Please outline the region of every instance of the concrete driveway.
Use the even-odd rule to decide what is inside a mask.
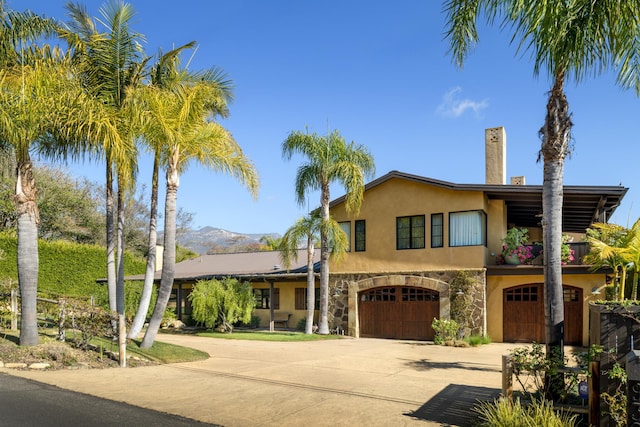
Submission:
[[[501,355],[508,353],[514,344],[492,344],[474,348],[456,348],[439,346],[424,342],[346,338],[339,340],[288,343],[229,340],[196,337],[189,335],[161,335],[158,340],[207,351],[212,357],[204,361],[148,367],[100,370],[35,372],[3,370],[9,373],[63,388],[223,426],[434,426],[470,426],[476,417],[470,409],[477,400],[490,400],[499,395],[501,383]]]

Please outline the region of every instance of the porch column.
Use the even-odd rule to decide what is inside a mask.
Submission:
[[[274,332],[275,328],[274,327],[274,306],[273,302],[274,288],[274,283],[273,281],[269,281],[269,328],[270,332]]]

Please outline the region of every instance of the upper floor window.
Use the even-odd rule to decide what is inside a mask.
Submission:
[[[425,215],[420,215],[416,216],[397,217],[397,249],[416,249],[425,248]]]
[[[355,251],[366,251],[366,225],[365,220],[355,220]]]
[[[482,211],[468,211],[464,212],[453,212],[449,214],[449,246],[471,246],[486,245],[486,214]]]
[[[346,235],[347,243],[347,245],[346,252],[350,252],[351,248],[350,246],[351,244],[351,225],[350,221],[345,221],[347,222],[340,222],[338,223],[340,227]]]
[[[436,248],[443,247],[443,214],[441,213],[431,214],[431,247]]]

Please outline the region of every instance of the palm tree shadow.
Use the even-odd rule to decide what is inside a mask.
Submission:
[[[467,362],[436,362],[425,359],[420,359],[418,360],[407,360],[406,365],[418,371],[427,371],[435,369],[460,369],[473,371],[494,372],[501,372],[500,368],[492,365]]]
[[[443,426],[467,426],[474,425],[477,421],[477,414],[472,409],[481,402],[491,401],[499,397],[501,390],[486,387],[470,386],[455,384],[450,384],[428,401],[416,410],[403,414],[406,416],[421,420],[435,422],[439,423]]]

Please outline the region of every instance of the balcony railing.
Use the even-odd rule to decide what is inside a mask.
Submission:
[[[574,250],[574,260],[567,265],[583,265],[583,258],[590,252],[590,248],[587,242],[573,242],[569,244],[570,248]]]

